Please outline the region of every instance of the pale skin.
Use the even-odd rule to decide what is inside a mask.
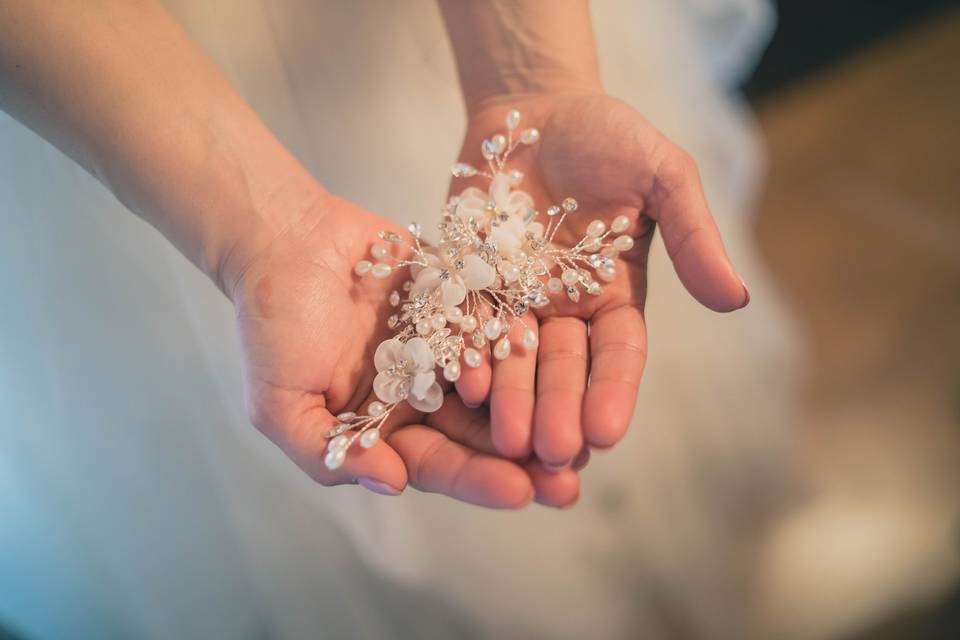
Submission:
[[[149,0],[62,0],[58,3],[0,0],[0,106],[67,154],[110,188],[121,202],[160,231],[228,296],[235,306],[244,359],[245,396],[252,422],[312,478],[324,485],[359,483],[382,494],[397,494],[409,485],[487,507],[518,508],[533,499],[550,506],[571,506],[580,494],[577,468],[586,462],[585,444],[609,447],[622,435],[631,411],[646,344],[642,323],[644,242],[626,275],[595,308],[573,309],[559,304],[552,316],[540,318],[541,344],[536,397],[533,380],[537,360],[530,357],[477,370],[456,387],[470,408],[451,392],[439,412],[426,416],[407,408],[392,416],[384,437],[369,451],[354,447],[343,466],[331,472],[322,463],[326,432],[340,411],[362,409],[370,400],[372,349],[389,334],[384,322],[386,298],[402,278],[356,281],[351,267],[366,255],[376,232],[392,224],[327,192],[273,137],[256,115],[158,4]],[[507,107],[521,108],[553,141],[522,159],[537,200],[562,190],[604,216],[623,210],[638,218],[631,230],[647,240],[639,211],[659,221],[683,282],[704,304],[723,311],[743,304],[744,291],[724,256],[691,165],[631,109],[572,79],[594,48],[584,39],[580,3],[570,2],[554,13],[582,55],[558,54],[551,87],[522,84],[530,69],[510,67],[531,56],[479,57],[476,80],[462,51],[456,50],[471,116],[465,149],[471,149],[500,122]],[[581,149],[593,162],[638,162],[632,175],[601,180],[564,160],[564,152],[578,142],[578,127],[591,132],[619,112],[623,127],[636,127],[636,145],[628,156],[598,149]],[[458,28],[471,28],[494,49],[504,37],[498,22],[460,13],[464,8],[443,7],[454,40]],[[529,28],[541,6],[527,3],[507,21],[511,30]],[[584,375],[561,380],[556,373],[566,358],[579,362]],[[500,15],[498,3],[477,3],[469,11]],[[616,364],[616,349],[629,351],[631,365]],[[590,322],[592,361],[588,357],[585,322]],[[620,346],[603,335],[619,335]]]

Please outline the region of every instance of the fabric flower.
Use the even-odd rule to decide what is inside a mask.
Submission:
[[[416,336],[405,343],[395,338],[382,342],[375,352],[374,363],[378,373],[373,382],[374,391],[379,399],[386,403],[393,403],[405,400],[416,410],[426,413],[435,412],[443,403],[443,392],[436,379],[434,354],[427,341]]]
[[[411,273],[415,279],[410,294],[416,296],[424,292],[440,289],[442,306],[447,310],[464,302],[467,290],[481,290],[492,285],[496,276],[495,269],[477,255],[469,254],[462,258],[463,266],[459,269],[445,261],[433,250],[428,254],[425,249],[424,257],[428,266],[411,268]]]
[[[492,179],[488,194],[474,187],[466,189],[461,195],[455,214],[465,221],[473,217],[481,227],[487,231],[487,237],[496,243],[499,253],[508,258],[526,245],[526,233],[530,232],[541,238],[544,230],[542,223],[534,222],[527,224],[526,219],[528,211],[534,208],[533,198],[527,193],[519,190],[511,191],[511,183],[508,175],[500,173]],[[495,203],[497,214],[506,214],[507,220],[497,220],[496,227],[492,224],[494,214],[486,210],[486,204],[491,201]]]

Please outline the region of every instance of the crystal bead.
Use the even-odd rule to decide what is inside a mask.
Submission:
[[[602,287],[599,282],[594,281],[589,284],[586,288],[587,293],[596,296],[600,295],[602,292]]]
[[[380,279],[384,279],[388,277],[392,273],[392,269],[391,265],[384,263],[378,263],[372,266],[371,272],[374,277]]]
[[[372,417],[380,417],[385,413],[386,409],[385,405],[379,401],[374,401],[369,404],[367,412]]]
[[[397,234],[391,231],[381,231],[377,234],[381,239],[387,242],[396,244],[402,241],[401,237]]]
[[[389,251],[384,245],[380,244],[373,244],[370,249],[370,253],[373,258],[378,260],[386,257]]]
[[[506,137],[501,134],[497,134],[491,138],[495,152],[497,154],[501,153],[505,150],[507,142]]]
[[[505,336],[498,341],[495,346],[493,352],[494,357],[499,360],[505,359],[510,355],[511,349],[511,344],[509,338]]]
[[[563,208],[566,212],[571,213],[577,210],[578,204],[574,198],[568,197],[563,200],[561,204]]]
[[[347,411],[349,412],[342,412],[336,416],[339,421],[344,422],[348,422],[357,416],[355,412]]]
[[[521,113],[517,110],[512,110],[508,112],[505,120],[506,124],[508,130],[514,130],[518,125],[521,117]]]
[[[495,317],[490,319],[485,323],[483,332],[486,338],[493,340],[497,338],[502,332],[503,327],[500,319]]]
[[[547,215],[551,217],[558,215],[561,211],[560,207],[556,206],[552,206],[547,209]]]
[[[464,317],[460,322],[460,326],[463,332],[468,333],[474,332],[478,325],[478,322],[475,316],[469,315]]]
[[[539,139],[540,135],[539,131],[535,128],[531,128],[523,131],[520,137],[521,142],[528,145],[536,143]]]
[[[579,273],[574,269],[567,269],[562,272],[561,279],[562,283],[568,286],[573,285],[577,283],[579,279]]]
[[[478,172],[476,168],[466,163],[457,163],[451,166],[451,172],[454,177],[463,178],[475,176]]]
[[[380,438],[380,432],[379,428],[371,428],[362,433],[359,439],[362,447],[368,449],[373,447]]]
[[[531,302],[531,306],[535,308],[542,308],[550,304],[549,298],[541,292],[537,292],[534,296]]]
[[[492,140],[484,140],[481,145],[481,152],[484,158],[488,160],[492,159],[496,154],[496,146]]]
[[[460,364],[457,360],[452,360],[444,366],[443,373],[445,380],[452,382],[456,382],[461,374],[461,369]]]
[[[621,252],[628,251],[633,248],[634,244],[634,239],[627,235],[622,235],[615,238],[613,244],[614,248]]]
[[[621,233],[627,230],[630,224],[629,218],[625,215],[620,215],[615,218],[611,224],[611,230],[615,233]]]
[[[566,288],[567,295],[570,300],[574,302],[579,302],[580,298],[580,294],[579,290],[575,286],[571,286]]]
[[[370,272],[373,266],[371,262],[366,260],[362,260],[357,262],[354,268],[354,272],[358,275],[361,276],[365,275]]]
[[[484,334],[480,331],[475,331],[471,336],[472,342],[475,347],[480,348],[484,347],[487,343],[487,340]]]
[[[560,278],[552,277],[547,281],[547,289],[552,293],[557,293],[563,290],[564,286]]]
[[[400,295],[398,291],[392,291],[388,299],[391,306],[395,307],[399,305],[401,299]]]
[[[537,333],[531,329],[526,329],[524,332],[522,341],[524,348],[529,350],[537,347],[539,341]]]
[[[598,238],[603,235],[606,230],[606,226],[604,222],[600,220],[594,220],[588,225],[587,230],[587,235],[593,238]]]
[[[477,368],[482,362],[482,356],[476,349],[468,348],[464,352],[464,361],[469,368]]]

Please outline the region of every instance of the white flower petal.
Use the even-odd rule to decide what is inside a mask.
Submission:
[[[502,207],[506,212],[512,216],[518,216],[522,219],[529,209],[534,208],[534,200],[528,193],[521,191],[513,191],[508,197]]]
[[[482,197],[472,196],[461,200],[456,209],[456,216],[466,222],[472,217],[479,225],[483,225],[487,220],[490,214],[486,211],[485,207],[487,200]]]
[[[428,390],[436,381],[436,375],[435,371],[431,370],[432,371],[419,373],[414,376],[410,390],[410,396],[420,399],[423,399]]]
[[[463,302],[466,297],[466,288],[461,277],[454,276],[441,284],[442,303],[445,308],[449,308],[457,306]]]
[[[373,388],[376,395],[382,402],[389,403],[397,402],[403,399],[401,392],[403,378],[390,375],[384,372],[380,372],[375,378],[373,384]]]
[[[397,339],[390,339],[381,343],[376,350],[374,357],[374,363],[378,372],[383,371],[396,364],[403,358],[405,348],[404,343]]]
[[[510,256],[521,246],[521,241],[510,227],[506,225],[501,225],[492,230],[488,237],[496,244],[498,252],[502,255]]]
[[[415,280],[410,292],[412,298],[427,291],[432,291],[441,285],[440,275],[441,271],[438,267],[428,267],[421,270]]]
[[[417,398],[412,395],[408,397],[408,403],[416,410],[425,413],[431,413],[439,409],[443,402],[443,393],[438,383],[433,383],[427,390],[422,399]]]
[[[484,289],[492,285],[496,276],[495,269],[481,258],[473,254],[463,257],[464,267],[460,273],[463,280],[464,284],[468,290],[479,290]]]
[[[544,229],[544,225],[540,222],[532,222],[526,227],[526,231],[532,233],[535,237],[539,238],[543,238]]]
[[[437,248],[431,247],[426,247],[422,250],[424,251],[424,256],[427,266],[438,267],[440,266],[441,262],[440,258],[435,253]],[[410,265],[410,270],[411,278],[415,280],[420,273],[425,267],[418,264]]]
[[[491,182],[489,189],[490,198],[496,202],[498,210],[503,209],[507,206],[510,193],[510,179],[506,174],[500,173],[495,176]]]
[[[435,367],[435,360],[433,352],[427,341],[419,337],[413,337],[405,343],[407,358],[414,363],[418,372],[422,372],[433,371]]]

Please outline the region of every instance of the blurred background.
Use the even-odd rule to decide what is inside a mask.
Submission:
[[[776,35],[745,88],[767,143],[768,173],[755,224],[758,243],[806,337],[810,360],[803,391],[798,466],[804,481],[793,511],[776,524],[757,589],[769,637],[890,638],[960,638],[960,285],[960,73],[960,14],[955,3],[932,1],[831,1],[781,0]],[[812,557],[833,559],[833,575],[804,571]]]

